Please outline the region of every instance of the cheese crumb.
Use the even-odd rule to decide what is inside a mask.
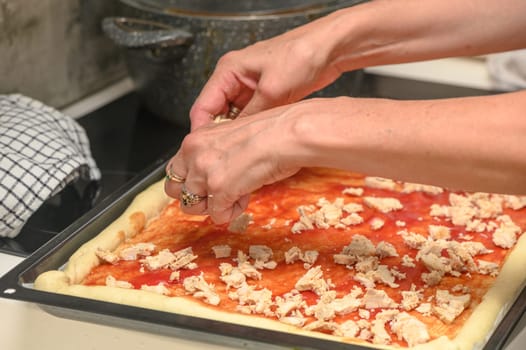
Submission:
[[[348,194],[354,196],[362,196],[364,191],[363,188],[349,187],[350,188],[346,188],[341,192],[344,194]]]
[[[133,287],[134,286],[130,283],[126,281],[116,280],[113,276],[109,275],[106,278],[105,282],[106,286],[110,287],[114,287],[128,289],[132,289]]]
[[[247,213],[243,213],[230,222],[228,227],[228,231],[235,233],[243,233],[247,231],[248,226],[252,221],[252,214]]]
[[[413,268],[416,267],[415,263],[413,258],[406,254],[406,255],[403,256],[402,259],[401,265],[405,267]]]
[[[372,188],[387,190],[393,191],[396,187],[396,183],[393,180],[385,178],[368,176],[364,179],[365,186]]]
[[[435,240],[442,239],[446,240],[451,238],[451,231],[449,227],[441,225],[429,225],[428,227],[428,231],[431,238]]]
[[[219,295],[215,292],[213,284],[209,284],[205,281],[202,271],[199,276],[191,276],[184,279],[183,284],[184,287],[187,292],[191,293],[194,297],[202,299],[207,303],[213,305],[217,305],[220,303],[220,299]]]
[[[136,260],[140,256],[149,256],[156,248],[155,244],[151,243],[138,243],[131,246],[125,248],[120,251],[119,255],[122,260],[129,261]]]
[[[403,208],[403,206],[399,200],[395,198],[370,197],[364,197],[364,203],[368,206],[378,210],[383,213],[390,213],[388,212],[399,210]]]
[[[231,253],[231,247],[228,245],[216,245],[212,247],[212,249],[216,258],[225,258],[230,257]]]
[[[370,225],[371,229],[375,231],[379,230],[384,226],[385,222],[385,221],[379,218],[373,218],[370,223]]]
[[[162,282],[160,283],[152,286],[150,285],[141,285],[140,289],[144,291],[152,292],[157,294],[164,295],[169,295],[169,290],[165,287],[163,283]]]
[[[437,290],[435,296],[436,305],[432,306],[432,312],[440,319],[444,322],[448,324],[452,323],[464,310],[468,306],[470,302],[471,298],[470,294],[466,294],[457,296],[451,294],[446,290]]]
[[[320,266],[316,266],[308,270],[304,276],[303,276],[296,282],[295,287],[298,291],[312,291],[320,296],[327,292],[332,285],[330,281],[323,279],[323,273]]]
[[[398,338],[404,340],[408,343],[409,347],[413,347],[419,344],[426,343],[430,338],[426,325],[421,321],[416,318],[405,312],[401,312],[403,313],[398,314],[395,318],[391,323],[391,330],[396,334]]]
[[[365,294],[363,298],[364,307],[367,309],[386,308],[397,308],[398,304],[386,294],[386,292],[382,290],[372,289],[368,289]]]
[[[377,245],[376,247],[376,251],[375,252],[377,256],[381,258],[390,257],[395,257],[399,256],[394,245],[388,242],[384,241],[380,241]]]
[[[425,185],[413,183],[409,183],[404,183],[402,191],[402,193],[424,192],[425,193],[433,195],[437,195],[444,192],[443,188],[435,186],[429,185]]]
[[[494,231],[493,236],[493,240],[494,244],[500,247],[508,249],[512,247],[516,242],[517,238],[516,235],[520,233],[521,230],[520,227],[515,224],[508,215],[503,215],[496,218],[500,222],[500,226]]]

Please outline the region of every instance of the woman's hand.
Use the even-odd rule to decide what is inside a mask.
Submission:
[[[217,124],[213,123],[202,126],[186,136],[178,153],[173,157],[168,166],[167,172],[185,179],[184,183],[175,181],[166,181],[166,192],[173,197],[180,198],[183,189],[189,193],[201,196],[197,204],[183,207],[184,211],[191,214],[209,214],[215,223],[225,223],[239,216],[247,207],[250,193],[267,184],[275,182],[292,175],[301,168],[286,156],[293,147],[293,139],[287,130],[292,124],[286,113],[291,107],[279,107],[264,112],[257,115]]]
[[[190,112],[192,131],[209,122],[213,116],[227,113],[231,105],[241,109],[241,116],[250,115],[271,108],[295,102],[315,91],[319,90],[337,79],[342,74],[329,63],[331,47],[328,40],[329,36],[325,35],[327,19],[323,18],[273,38],[259,42],[241,50],[229,52],[220,59],[213,73],[195,102]]]

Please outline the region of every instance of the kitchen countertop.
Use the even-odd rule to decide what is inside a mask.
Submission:
[[[493,89],[494,84],[488,71],[485,60],[480,57],[461,57],[457,58],[448,58],[411,63],[381,66],[367,68],[366,71],[373,74],[422,81],[445,84],[452,86],[489,90]]]
[[[94,323],[61,318],[47,313],[35,304],[0,298],[0,322],[2,326],[2,334],[0,338],[0,349],[13,350],[46,350],[71,349],[82,350],[108,348],[133,350],[174,348],[181,349],[279,349],[280,347],[271,345],[217,336],[191,331],[178,331],[171,329],[173,334],[169,336],[165,335],[162,331],[157,334],[150,331],[134,330]],[[380,94],[388,98],[391,93],[395,94],[398,84],[405,84],[412,88],[407,93],[409,98],[425,98],[432,97],[422,93],[418,86],[420,82],[411,74],[401,73],[391,67],[383,72],[389,79],[368,76],[364,83],[365,94]],[[23,258],[6,254],[0,254],[0,277],[24,259]],[[505,350],[517,350],[526,348],[526,335],[513,333],[511,342],[506,346]],[[456,93],[454,86],[449,86],[446,90],[442,84],[436,84],[436,91],[430,93],[435,97],[447,97]],[[481,86],[478,82],[474,84],[463,84],[473,89],[472,94],[479,94]],[[518,328],[522,330],[526,324],[523,316]],[[382,73],[381,67],[368,72]],[[418,81],[407,81],[408,76]],[[129,84],[124,83],[123,87],[129,89]],[[470,89],[462,91],[470,95]],[[422,81],[429,81],[427,76]],[[70,110],[75,111],[74,105]]]

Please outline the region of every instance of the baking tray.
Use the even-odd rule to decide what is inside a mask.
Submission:
[[[177,337],[190,337],[204,339],[198,334],[217,335],[217,339],[230,339],[230,343],[237,343],[241,340],[304,349],[362,350],[371,348],[357,345],[258,328],[250,325],[242,325],[166,312],[40,291],[33,288],[33,282],[39,274],[49,270],[60,269],[80,246],[95,236],[103,229],[121,215],[136,195],[164,176],[165,163],[156,164],[147,169],[103,201],[0,278],[0,297],[35,303],[45,311],[56,316],[72,319]],[[523,289],[497,326],[485,345],[484,350],[503,349],[507,341],[526,309],[526,289]]]

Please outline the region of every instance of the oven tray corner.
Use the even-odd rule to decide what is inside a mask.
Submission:
[[[71,255],[84,243],[93,237],[114,220],[126,209],[136,195],[164,176],[164,164],[156,164],[137,176],[126,185],[107,198],[0,278],[0,297],[39,304],[44,311],[59,317],[177,337],[187,337],[201,333],[211,333],[231,344],[242,340],[300,349],[316,349],[353,350],[370,349],[369,347],[298,335],[254,327],[160,311],[40,291],[33,288],[33,283],[38,275],[48,270],[57,269],[63,266]],[[526,289],[523,289],[497,326],[484,346],[484,350],[503,349],[510,336],[526,310]]]

